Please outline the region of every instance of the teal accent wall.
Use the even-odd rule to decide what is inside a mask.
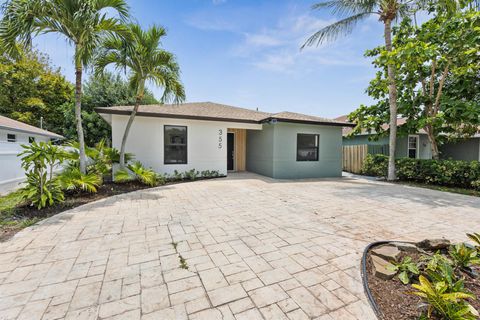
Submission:
[[[263,125],[263,130],[247,130],[246,147],[246,170],[252,172],[271,177],[273,177],[273,170],[274,126],[272,125]]]
[[[371,140],[373,141],[368,140],[369,135],[359,135],[351,137],[343,137],[343,145],[347,146],[350,145],[389,145],[389,140],[388,136],[379,138],[377,141]],[[431,148],[430,143],[426,134],[419,134],[419,151],[418,149],[420,159],[431,159]],[[408,156],[408,138],[405,136],[401,137],[397,137],[396,148],[396,158],[402,158]]]
[[[439,147],[440,155],[442,159],[447,159],[460,160],[471,161],[475,160],[480,161],[479,154],[480,142],[480,138],[471,138],[469,139],[462,140],[455,142],[447,143]]]
[[[341,127],[314,125],[279,122],[275,124],[264,124],[262,131],[247,130],[247,170],[275,178],[282,179],[317,178],[326,177],[340,177],[342,173],[342,132]],[[297,133],[315,134],[319,134],[319,161],[296,161],[297,145]]]

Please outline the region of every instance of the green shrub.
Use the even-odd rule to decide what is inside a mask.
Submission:
[[[184,175],[185,179],[191,180],[191,181],[195,180],[199,177],[200,173],[201,172],[194,170],[196,169],[192,169],[190,170],[185,172]]]
[[[370,176],[384,177],[387,175],[388,163],[388,156],[383,155],[379,154],[372,155],[368,154],[365,159],[362,170],[362,174]]]
[[[125,169],[120,169],[116,171],[114,175],[114,181],[117,183],[123,183],[134,180],[134,177]]]
[[[151,169],[148,169],[143,166],[140,161],[137,161],[132,164],[130,164],[126,167],[132,171],[135,176],[136,179],[145,185],[154,186],[157,184],[157,179],[156,181],[157,176],[155,172]]]
[[[20,192],[21,192],[22,200],[29,202],[31,205],[36,206],[39,210],[47,206],[50,206],[56,203],[64,201],[64,195],[60,185],[58,181],[54,178],[47,180],[47,173],[45,172],[41,175],[31,172],[26,172],[27,180],[27,186],[23,188]]]
[[[396,171],[398,179],[404,181],[409,181],[428,184],[456,187],[469,188],[480,188],[480,162],[476,161],[440,160],[414,159],[407,158],[396,159]],[[388,157],[383,155],[367,155],[361,172],[366,175],[385,177],[387,173],[388,163]]]
[[[85,174],[82,174],[77,166],[72,168],[69,168],[63,171],[58,177],[59,182],[63,190],[72,191],[84,191],[92,193],[96,193],[98,187],[102,184],[102,180],[100,175],[94,172]]]
[[[64,201],[64,196],[58,181],[53,175],[54,170],[64,161],[67,156],[63,149],[48,142],[33,142],[28,145],[22,145],[23,151],[18,155],[21,157],[22,167],[25,171],[27,179],[26,181],[27,185],[22,191],[22,199],[27,201],[39,209],[52,205],[57,202]]]

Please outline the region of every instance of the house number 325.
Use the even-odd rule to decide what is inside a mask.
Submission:
[[[218,148],[221,149],[222,149],[223,143],[223,131],[224,130],[220,129],[218,131]]]

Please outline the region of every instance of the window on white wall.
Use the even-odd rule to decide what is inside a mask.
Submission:
[[[178,126],[164,125],[164,164],[187,164],[187,126]]]
[[[7,134],[7,141],[10,142],[16,142],[16,135],[14,134]]]
[[[297,156],[296,161],[318,161],[319,157],[318,158],[319,152],[319,134],[297,134]]]

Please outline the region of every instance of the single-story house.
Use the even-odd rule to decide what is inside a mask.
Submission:
[[[48,141],[52,139],[64,139],[61,135],[29,125],[25,123],[8,118],[9,117],[0,116],[0,163],[2,164],[0,170],[0,193],[4,193],[14,189],[21,182],[25,179],[24,171],[21,165],[21,160],[16,156],[23,151],[21,145],[30,143],[33,141]]]
[[[126,150],[134,154],[136,159],[160,173],[171,174],[176,170],[182,172],[194,169],[199,171],[214,170],[225,176],[229,171],[249,171],[271,177],[284,179],[297,178],[339,177],[342,173],[342,127],[353,125],[349,123],[291,112],[270,113],[207,102],[174,105],[144,105],[140,107],[129,134]],[[133,106],[116,106],[95,109],[112,126],[112,143],[114,147],[120,148],[125,127]]]
[[[431,145],[425,130],[419,130],[417,133],[406,136],[397,136],[396,145],[396,158],[403,158],[405,157],[421,159],[431,159],[432,157]],[[363,132],[353,136],[349,136],[353,129],[350,127],[343,128],[343,146],[354,145],[365,145],[372,146],[371,150],[379,150],[375,153],[381,153],[388,154],[389,138],[388,136],[381,137],[377,140],[371,140],[374,134],[373,133]],[[348,120],[347,115],[334,118],[338,121],[345,122]],[[400,117],[397,121],[397,126],[401,126],[405,123],[406,119]],[[389,125],[385,125],[385,129],[387,129]]]
[[[445,143],[439,147],[440,155],[441,159],[465,160],[466,161],[480,161],[480,133],[477,133],[472,137]]]

